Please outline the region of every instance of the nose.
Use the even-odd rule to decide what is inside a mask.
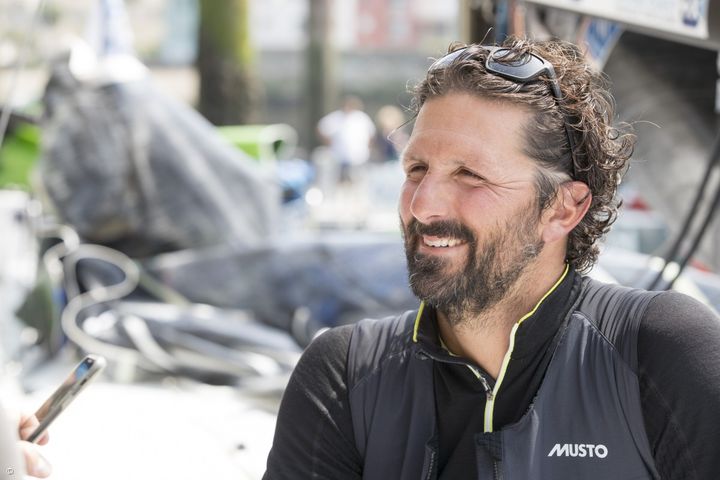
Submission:
[[[409,206],[410,212],[415,219],[420,222],[426,224],[439,220],[448,219],[452,201],[452,193],[447,182],[431,174],[426,174],[420,182],[415,187],[411,193],[410,205]]]

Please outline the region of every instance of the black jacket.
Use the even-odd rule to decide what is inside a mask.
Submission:
[[[537,394],[520,420],[495,431],[493,425],[494,396],[501,392],[502,371],[492,390],[488,390],[484,411],[484,429],[475,435],[476,479],[563,479],[604,480],[611,479],[659,479],[643,423],[637,368],[637,336],[639,323],[649,302],[656,294],[599,283],[586,279],[573,307],[562,321],[553,342],[553,354]],[[433,479],[438,477],[438,432],[435,406],[432,362],[461,362],[445,352],[418,342],[416,332],[422,317],[417,311],[389,320],[360,322],[353,331],[348,358],[348,388],[356,447],[364,461],[363,479]],[[511,362],[515,333],[514,329],[508,358]]]
[[[661,478],[668,480],[717,478],[720,467],[720,326],[715,313],[688,297],[671,291],[652,297],[642,315],[638,310],[637,369],[643,424],[652,457],[647,466],[654,464]],[[322,335],[309,346],[292,375],[281,404],[273,447],[268,458],[267,479],[362,479],[365,462],[357,447],[356,430],[353,425],[355,410],[350,404],[348,354],[356,327],[351,325],[334,329]],[[581,295],[593,305],[621,305],[589,296],[586,279],[572,272],[518,330],[513,357],[494,402],[493,430],[501,430],[520,421],[543,384],[556,343],[556,335],[570,309],[588,310],[580,303]],[[477,478],[477,435],[483,436],[486,391],[461,358],[459,364],[433,360],[422,361],[432,366],[433,385],[424,397],[434,398],[431,414],[435,416],[438,436],[429,443],[437,441],[436,470],[440,479]],[[433,309],[425,309],[417,338],[427,352],[443,354],[436,337]],[[580,439],[554,442],[559,446],[553,456],[569,461],[592,448],[595,456],[601,443]],[[598,311],[599,317],[590,320],[587,332],[610,333],[605,345],[619,344],[620,331],[613,331],[611,324],[598,324],[598,319],[613,318],[612,312]],[[403,413],[397,404],[378,407],[399,416]],[[592,295],[616,292],[616,287],[602,287]],[[625,351],[613,359],[631,365]],[[390,436],[399,442],[405,432]]]

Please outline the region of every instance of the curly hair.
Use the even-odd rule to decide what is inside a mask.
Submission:
[[[578,180],[587,184],[592,194],[592,200],[588,212],[568,236],[566,261],[577,270],[583,272],[589,270],[596,261],[599,253],[598,242],[609,230],[617,215],[621,202],[616,196],[618,186],[633,150],[635,139],[628,124],[613,125],[614,103],[603,76],[591,70],[579,49],[571,43],[556,40],[537,42],[510,36],[501,46],[511,52],[501,58],[503,62],[511,62],[530,53],[540,56],[553,65],[563,98],[560,106],[552,94],[551,85],[544,76],[526,83],[517,82],[488,71],[485,66],[488,48],[480,45],[451,44],[448,53],[466,49],[445,63],[442,58],[430,67],[425,78],[414,87],[411,108],[416,116],[427,99],[453,92],[462,92],[524,106],[534,113],[533,121],[528,121],[524,128],[525,153],[536,160],[539,166],[536,176],[536,187],[541,212],[552,203],[561,184],[569,179]],[[571,155],[568,135],[573,135],[575,159]],[[568,133],[564,130],[567,121]]]

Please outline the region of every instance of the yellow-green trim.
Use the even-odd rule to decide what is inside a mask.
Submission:
[[[515,337],[517,330],[522,322],[534,314],[543,302],[562,282],[566,276],[569,270],[569,265],[566,264],[564,272],[551,288],[545,293],[532,310],[523,316],[513,327],[510,334],[510,340],[509,347],[505,355],[502,363],[500,372],[497,379],[492,392],[492,396],[486,401],[484,416],[484,432],[493,432],[493,417],[495,400],[505,375],[511,358],[515,343]]]
[[[424,302],[421,302],[418,312],[416,316],[413,332],[413,342],[417,344],[417,335],[420,323],[421,318],[424,310],[425,304]]]

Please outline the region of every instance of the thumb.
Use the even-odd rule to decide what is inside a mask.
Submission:
[[[51,464],[41,455],[39,447],[36,445],[26,441],[20,441],[19,444],[25,460],[25,466],[27,474],[34,477],[43,478],[48,477],[51,473]]]

